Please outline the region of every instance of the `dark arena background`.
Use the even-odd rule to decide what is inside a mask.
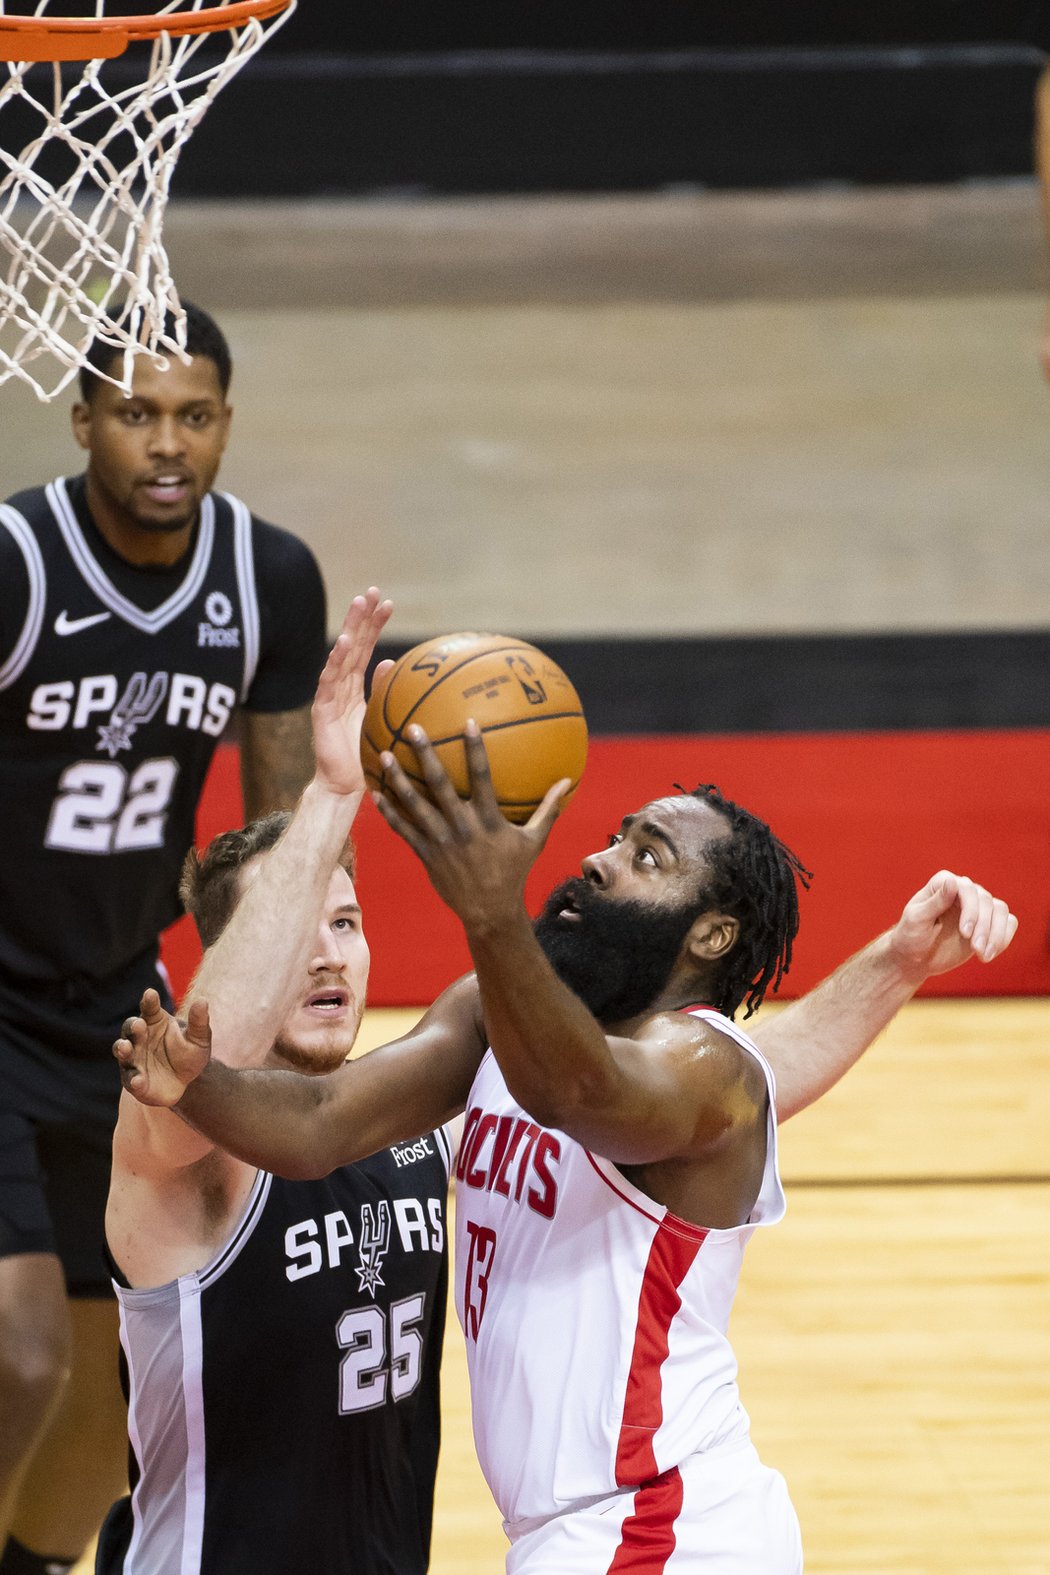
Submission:
[[[210,130],[222,140],[221,158],[210,141],[189,149],[179,174],[183,194],[467,193],[638,190],[692,182],[708,187],[771,187],[831,181],[939,181],[1019,174],[1031,168],[1031,88],[1050,27],[1043,6],[1023,0],[880,0],[789,0],[456,0],[364,0],[337,8],[303,5],[251,70],[216,106]]]

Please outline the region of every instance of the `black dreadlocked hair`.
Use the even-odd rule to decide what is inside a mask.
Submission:
[[[725,797],[715,785],[703,783],[687,795],[707,803],[730,824],[731,837],[712,841],[705,850],[711,873],[705,894],[713,906],[740,920],[739,940],[718,966],[713,983],[711,1004],[731,1019],[742,1003],[746,1005],[745,1019],[757,1009],[770,986],[775,993],[790,966],[793,941],[799,928],[798,883],[808,890],[812,874],[763,821]],[[688,791],[675,784],[681,794]]]

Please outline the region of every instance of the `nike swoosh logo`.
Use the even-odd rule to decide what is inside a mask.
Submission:
[[[70,618],[64,609],[58,616],[54,623],[54,632],[60,636],[68,636],[111,618],[111,613],[107,611],[74,619]]]

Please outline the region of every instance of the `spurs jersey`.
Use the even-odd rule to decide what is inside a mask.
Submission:
[[[388,1149],[317,1182],[285,1181],[260,1171],[242,1220],[227,1244],[204,1269],[157,1289],[117,1289],[128,1384],[131,1498],[114,1506],[101,1535],[96,1569],[100,1575],[369,1575],[423,1575],[427,1568],[440,1429],[439,1372],[447,1293],[446,1209],[451,1149],[442,1129],[415,1142]]]
[[[256,519],[238,499],[214,492],[204,497],[194,546],[163,583],[164,600],[149,606],[159,572],[128,565],[107,549],[85,513],[82,483],[59,480],[0,504],[0,563],[10,567],[0,591],[7,639],[0,651],[0,799],[4,805],[5,857],[0,863],[0,979],[33,986],[59,980],[106,981],[155,949],[158,934],[180,914],[177,886],[180,863],[193,840],[196,807],[213,752],[235,705],[283,710],[282,697],[262,694],[271,672],[284,662],[289,710],[309,701],[324,654],[323,591],[312,555],[295,537]],[[298,649],[274,629],[274,603],[298,603],[309,623]],[[274,544],[283,565],[297,565],[275,582]]]
[[[512,1539],[575,1506],[654,1480],[701,1452],[746,1445],[749,1425],[736,1385],[736,1363],[726,1332],[745,1245],[756,1227],[776,1223],[785,1210],[777,1172],[773,1074],[747,1037],[717,1013],[701,1007],[694,1011],[761,1061],[770,1093],[766,1161],[759,1196],[747,1224],[731,1229],[705,1229],[678,1218],[639,1190],[615,1166],[558,1131],[541,1129],[512,1099],[490,1049],[472,1087],[457,1172],[456,1302],[465,1333],[478,1457]]]

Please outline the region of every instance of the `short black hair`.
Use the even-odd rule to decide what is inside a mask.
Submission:
[[[227,340],[215,320],[203,309],[188,301],[182,301],[186,317],[186,350],[189,355],[209,358],[215,364],[223,397],[227,396],[232,376],[232,359]],[[99,383],[99,376],[110,371],[115,360],[123,355],[123,350],[97,334],[86,351],[86,364],[81,366],[79,374],[80,391],[84,402],[89,403]],[[175,338],[175,316],[168,312],[164,322],[164,334]]]
[[[742,1004],[746,1004],[745,1018],[755,1012],[770,987],[775,993],[790,966],[793,942],[799,927],[798,883],[808,890],[813,875],[760,818],[723,796],[717,786],[703,783],[688,795],[706,803],[729,823],[730,837],[713,839],[704,850],[711,874],[705,886],[705,904],[740,920],[740,933],[737,942],[716,967],[711,1005],[731,1019]]]

